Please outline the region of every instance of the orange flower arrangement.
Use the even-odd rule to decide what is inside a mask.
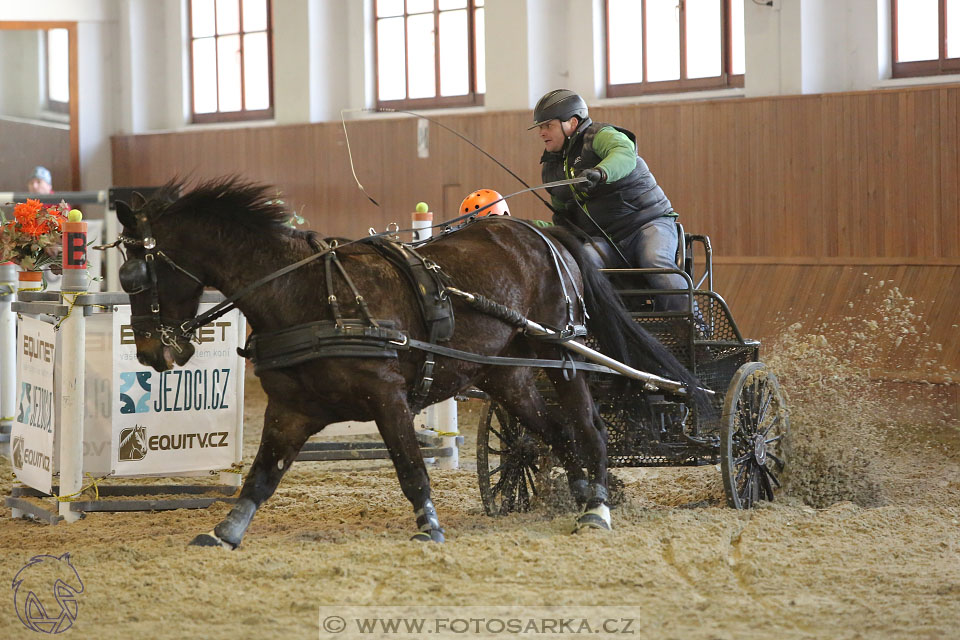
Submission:
[[[47,207],[37,200],[28,199],[26,203],[15,204],[13,221],[4,221],[0,234],[0,262],[12,261],[26,270],[39,270],[45,265],[56,262],[61,250],[61,231],[63,222],[66,221],[69,207],[63,200],[59,205]]]

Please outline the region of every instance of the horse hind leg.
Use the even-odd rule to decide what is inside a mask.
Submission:
[[[283,408],[270,401],[266,409],[264,427],[259,450],[244,481],[238,500],[226,517],[212,531],[196,536],[189,544],[197,546],[218,546],[232,550],[238,547],[256,511],[275,491],[284,474],[290,467],[308,437],[318,430],[317,424],[306,417]]]
[[[412,412],[399,387],[390,397],[382,398],[376,410],[375,420],[395,468],[402,491],[413,507],[415,514],[418,531],[411,539],[416,541],[441,543],[445,541],[444,531],[440,525],[436,509],[431,499],[431,490],[429,478],[415,433]]]
[[[571,493],[581,508],[588,498],[587,492],[590,484],[583,470],[583,465],[579,454],[578,431],[569,427],[567,419],[559,415],[557,411],[551,411],[543,397],[534,384],[532,372],[520,368],[512,369],[503,368],[491,373],[479,386],[487,392],[509,412],[540,437],[558,458],[566,473]],[[578,407],[577,402],[568,406]]]
[[[556,389],[558,398],[574,430],[579,458],[587,468],[588,478],[577,481],[570,486],[579,504],[584,505],[584,512],[579,516],[574,532],[578,532],[584,529],[599,529],[608,530],[612,528],[608,504],[607,475],[607,456],[605,432],[597,427],[599,418],[584,375],[578,375],[567,381],[560,372],[552,371],[549,375]]]

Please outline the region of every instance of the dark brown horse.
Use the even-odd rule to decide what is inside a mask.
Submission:
[[[410,392],[421,383],[426,352],[398,347],[394,356],[342,357],[330,354],[259,373],[268,401],[260,447],[233,510],[210,533],[197,536],[192,544],[238,546],[257,508],[271,496],[307,439],[332,422],[374,420],[390,453],[403,491],[415,511],[418,530],[415,539],[443,541],[443,532],[430,497],[430,483],[413,429],[415,411],[476,385],[542,437],[564,465],[572,488],[585,508],[579,524],[608,529],[606,448],[583,373],[548,369],[564,408],[564,416],[551,414],[533,383],[536,369],[524,366],[491,366],[437,355],[428,395],[414,399]],[[229,298],[261,278],[324,250],[326,246],[313,232],[294,230],[285,224],[290,214],[269,198],[275,190],[229,178],[202,184],[178,199],[163,195],[116,206],[129,256],[120,271],[123,285],[130,295],[139,362],[160,371],[188,362],[194,350],[181,324],[195,317],[203,286],[216,288]],[[629,319],[606,280],[592,267],[582,265],[577,243],[565,238],[568,248],[520,221],[498,217],[480,218],[419,248],[422,255],[440,267],[454,288],[481,295],[544,325],[561,328],[583,320],[576,294],[585,288],[590,329],[610,356],[645,370],[695,386],[695,381],[667,351]],[[329,296],[336,295],[342,315],[369,325],[343,275],[328,276],[324,257],[267,282],[235,302],[257,337],[307,323],[334,326]],[[371,317],[415,340],[428,340],[424,316],[411,286],[399,268],[364,241],[337,247],[336,256],[368,307]],[[446,346],[483,355],[557,359],[564,350],[558,344],[528,337],[514,325],[457,300],[453,302],[456,329]],[[181,185],[170,184],[165,193],[179,193]]]

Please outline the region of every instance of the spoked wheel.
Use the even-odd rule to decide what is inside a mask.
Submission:
[[[526,512],[530,510],[532,496],[537,494],[536,478],[547,448],[522,424],[499,404],[491,400],[485,407],[481,415],[477,438],[477,468],[480,492],[485,512],[490,516],[505,515],[512,512]]]
[[[789,424],[785,406],[776,377],[761,362],[751,362],[743,365],[734,375],[725,397],[721,429],[721,468],[728,506],[737,509],[750,509],[760,500],[772,501],[780,488],[785,467],[789,433]]]

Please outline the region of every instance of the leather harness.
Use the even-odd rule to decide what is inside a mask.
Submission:
[[[364,240],[401,272],[415,294],[428,337],[427,342],[416,340],[396,328],[393,321],[374,319],[336,254],[337,242],[318,242],[325,255],[325,274],[329,305],[335,319],[307,323],[268,333],[251,334],[244,348],[237,351],[253,362],[256,373],[293,366],[317,359],[334,357],[397,358],[399,350],[416,349],[426,354],[417,385],[410,393],[410,401],[415,407],[423,404],[432,386],[435,354],[480,364],[564,369],[567,374],[580,370],[612,373],[606,366],[572,360],[567,354],[563,360],[532,359],[482,355],[442,346],[436,343],[449,341],[453,335],[455,323],[452,301],[445,288],[452,282],[437,264],[419,254],[414,247],[380,236]],[[558,330],[560,340],[568,340],[586,334],[586,327],[576,323],[572,299],[568,293],[563,271],[572,283],[573,279],[568,266],[560,257],[555,246],[532,224],[513,218],[504,218],[523,224],[534,231],[550,247],[557,276],[561,284],[567,311],[567,327]],[[338,273],[350,289],[362,318],[343,319],[339,301],[333,293],[334,273]],[[522,326],[522,315],[494,303],[493,308],[479,309],[515,326]],[[575,291],[582,313],[587,317],[582,295]]]

